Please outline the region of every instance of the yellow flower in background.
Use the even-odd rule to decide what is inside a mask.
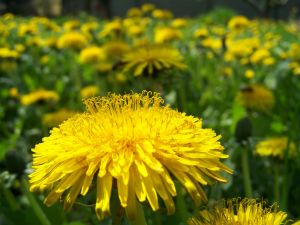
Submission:
[[[283,158],[288,147],[288,138],[286,137],[272,137],[262,141],[261,140],[258,144],[257,142],[255,153],[259,155],[264,157],[268,157],[269,156]],[[289,150],[289,155],[293,154],[294,156],[296,152],[296,148],[294,143],[290,143]]]
[[[102,61],[106,59],[106,54],[103,48],[95,46],[91,46],[86,48],[85,48],[81,50],[79,58],[80,62],[84,64],[96,63],[100,61]]]
[[[46,39],[44,39],[44,45],[48,47],[49,48],[54,48],[58,45],[57,44],[58,39],[54,37],[50,37]]]
[[[110,22],[107,22],[104,26],[103,30],[99,33],[99,35],[101,38],[110,36],[115,37],[119,36],[120,33],[121,35],[122,27],[122,21],[120,19],[116,19]]]
[[[77,114],[78,113],[67,109],[61,109],[55,112],[45,114],[42,119],[43,124],[47,126],[48,127],[55,127],[59,125],[64,121]]]
[[[87,44],[88,42],[87,38],[83,34],[76,32],[69,32],[64,34],[60,37],[59,38],[57,42],[57,46],[60,48],[69,48],[80,49],[84,48]]]
[[[181,18],[177,18],[173,20],[171,24],[172,27],[176,28],[180,29],[178,28],[183,28],[187,26],[188,22],[187,19]]]
[[[124,63],[124,71],[133,71],[135,76],[139,76],[145,74],[151,75],[157,71],[174,68],[177,69],[185,69],[186,65],[183,62],[183,58],[178,50],[174,48],[163,45],[156,45],[148,45],[139,47],[125,54],[121,61]]]
[[[236,16],[232,18],[231,18],[228,23],[228,28],[232,30],[237,30],[245,28],[249,26],[250,22],[246,17],[242,16]]]
[[[14,61],[9,60],[5,60],[1,62],[0,65],[0,70],[4,71],[5,72],[11,72],[16,70],[17,68],[17,63]]]
[[[18,98],[19,97],[19,93],[17,88],[15,87],[10,89],[9,90],[9,95],[14,98]]]
[[[38,28],[36,24],[32,23],[23,23],[25,24],[20,24],[18,28],[18,35],[22,37],[24,37],[26,35],[34,35],[38,34]]]
[[[220,39],[212,38],[209,37],[207,38],[203,40],[202,40],[201,44],[203,47],[211,49],[215,51],[220,50],[222,47],[222,43]]]
[[[130,46],[125,42],[120,40],[114,40],[116,41],[111,41],[107,42],[102,46],[108,58],[119,58],[123,56],[125,54],[130,50]]]
[[[123,73],[117,73],[115,76],[116,81],[120,83],[123,83],[127,81],[127,76]]]
[[[211,32],[216,35],[220,36],[224,36],[226,34],[226,30],[225,28],[221,26],[215,26],[217,25],[211,27]]]
[[[172,12],[168,10],[156,9],[152,11],[152,16],[157,19],[161,19],[164,20],[173,18],[173,16]]]
[[[300,49],[300,44],[296,43],[292,43],[288,52],[287,51],[287,56],[291,58],[291,59],[296,61],[300,61],[300,53],[299,55]]]
[[[233,59],[245,57],[249,57],[253,52],[255,48],[256,50],[259,46],[260,45],[259,40],[258,38],[248,38],[235,40],[235,39],[228,38],[226,41],[226,46],[227,50],[225,54],[225,61],[229,54],[232,58]]]
[[[23,53],[25,50],[25,46],[21,44],[16,44],[15,46],[15,50],[20,53]]]
[[[251,55],[250,60],[254,64],[263,62],[264,60],[271,57],[271,55],[269,51],[269,50],[262,48],[260,49],[258,49]]]
[[[231,77],[233,75],[233,71],[231,67],[226,67],[222,69],[222,74],[227,77]]]
[[[66,21],[63,25],[64,30],[69,31],[73,31],[79,28],[80,26],[80,21],[78,20],[70,20]]]
[[[98,87],[94,85],[89,85],[91,86],[87,86],[81,89],[80,92],[81,97],[84,99],[88,98],[93,97],[99,94],[99,89]]]
[[[275,62],[275,58],[271,57],[268,57],[263,60],[263,64],[267,66],[274,65],[276,61]]]
[[[247,69],[245,72],[245,77],[249,79],[251,79],[255,76],[255,72],[251,69]]]
[[[173,28],[167,27],[163,27],[161,28],[156,28],[155,31],[154,38],[156,43],[164,43],[176,40],[180,40],[182,37],[182,33],[178,30]]]
[[[20,100],[21,104],[26,106],[40,102],[49,101],[55,101],[55,102],[59,100],[59,95],[54,91],[40,89],[29,93],[25,95],[21,95]]]
[[[14,59],[19,58],[20,55],[18,51],[3,47],[4,48],[0,48],[0,58],[10,59]]]
[[[242,89],[241,90],[237,95],[237,99],[240,103],[240,104],[248,109],[256,110],[261,111],[267,111],[273,108],[273,107],[275,103],[275,99],[273,94],[271,90],[267,89],[265,86],[257,84],[252,84]]]
[[[40,58],[40,63],[44,65],[46,65],[49,61],[49,56],[47,55],[45,55]]]
[[[134,8],[130,8],[127,12],[127,17],[141,17],[143,14],[142,10],[136,7],[132,7]]]
[[[15,18],[15,15],[12,13],[6,13],[0,16],[5,20],[10,20]]]
[[[97,29],[98,25],[99,24],[95,21],[91,21],[91,22],[84,23],[80,28],[80,30],[84,33],[88,33],[88,34],[92,32],[92,31]]]
[[[282,211],[278,211],[275,206],[270,207],[266,207],[265,203],[261,203],[254,199],[244,199],[240,201],[236,199],[225,201],[221,206],[216,206],[210,211],[200,211],[200,215],[196,218],[192,218],[188,221],[188,225],[279,225],[283,224],[287,217],[287,213]]]
[[[147,4],[143,4],[141,8],[143,12],[147,13],[153,11],[155,9],[155,5],[154,4],[146,3]]]
[[[194,33],[194,36],[197,38],[204,38],[208,37],[209,33],[207,29],[208,28],[201,28],[197,29]]]
[[[144,32],[144,27],[143,27],[140,25],[132,25],[134,26],[130,26],[127,31],[130,36],[136,37],[141,36]]]
[[[30,190],[49,191],[44,203],[50,206],[64,197],[64,209],[71,208],[79,194],[85,197],[95,179],[97,193],[95,209],[99,220],[107,217],[110,213],[110,205],[112,189],[116,189],[120,203],[129,218],[135,218],[137,214],[137,203],[147,201],[154,212],[159,209],[159,196],[163,201],[169,214],[174,213],[175,209],[173,197],[177,195],[174,180],[176,179],[184,186],[195,202],[199,203],[207,200],[202,186],[210,184],[212,180],[227,182],[220,175],[221,171],[232,172],[219,159],[229,157],[223,153],[223,147],[219,141],[220,137],[212,129],[204,129],[200,119],[181,113],[166,106],[162,106],[163,100],[158,93],[145,92],[122,95],[111,94],[105,97],[98,97],[85,100],[87,109],[86,113],[76,115],[51,131],[50,136],[43,138],[43,142],[36,145],[33,150],[33,161],[32,166],[34,171],[30,176]]]
[[[101,62],[96,65],[96,70],[102,73],[108,72],[112,70],[112,65],[113,67],[112,63],[104,61],[105,62]]]

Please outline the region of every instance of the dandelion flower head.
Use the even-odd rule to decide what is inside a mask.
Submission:
[[[271,156],[276,157],[283,158],[288,147],[288,138],[286,137],[273,137],[259,142],[256,146],[256,153],[261,156]],[[296,152],[295,144],[293,143],[294,142],[290,143],[290,153],[293,154]]]
[[[185,69],[186,65],[183,62],[183,58],[179,51],[175,48],[169,47],[165,45],[155,44],[150,44],[143,46],[141,46],[131,51],[124,55],[123,60],[125,66],[123,70],[128,71],[133,70],[134,76],[139,76],[143,74],[152,74],[156,71],[164,70],[173,68],[180,69]]]
[[[217,206],[212,209],[212,211],[208,211],[200,212],[199,218],[193,218],[188,221],[188,225],[243,225],[280,225],[285,221],[287,217],[287,213],[281,211],[277,211],[277,208],[274,206],[270,207],[266,207],[265,204],[254,199],[244,199],[240,201],[240,203],[238,199],[232,199],[234,200],[229,200],[220,206]]]
[[[220,137],[212,129],[204,129],[200,119],[182,113],[162,105],[163,101],[159,93],[144,92],[121,95],[111,94],[105,97],[97,97],[85,100],[87,109],[86,113],[76,115],[52,130],[50,136],[44,138],[42,143],[36,145],[33,150],[33,167],[34,171],[30,176],[31,191],[37,190],[49,192],[44,204],[51,205],[63,197],[65,210],[71,208],[78,195],[86,195],[94,181],[97,194],[95,207],[98,218],[102,219],[110,214],[110,201],[113,188],[116,188],[120,203],[125,210],[129,218],[136,218],[136,203],[147,201],[154,212],[159,209],[159,196],[163,201],[169,214],[175,211],[173,199],[176,194],[174,179],[178,180],[196,203],[206,201],[206,196],[202,188],[213,181],[226,182],[220,175],[221,171],[232,172],[220,162],[220,158],[227,158],[219,141]]]
[[[267,89],[265,86],[256,84],[251,84],[241,89],[237,96],[237,100],[241,103],[240,104],[248,109],[262,111],[267,111],[273,108],[273,107],[275,103],[275,98],[271,90]]]

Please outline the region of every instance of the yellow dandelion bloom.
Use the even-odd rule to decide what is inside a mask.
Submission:
[[[156,43],[162,43],[169,42],[175,40],[180,40],[182,37],[182,33],[178,30],[173,28],[167,27],[162,27],[164,28],[159,28],[155,29],[155,36],[154,38]]]
[[[251,79],[255,76],[255,72],[251,69],[247,69],[245,72],[245,75],[244,76],[249,79]]]
[[[91,86],[87,86],[83,88],[80,90],[80,94],[83,99],[93,97],[99,94],[99,89],[98,87],[94,85],[89,85]]]
[[[63,25],[64,30],[68,31],[72,31],[75,30],[80,27],[80,21],[78,20],[68,20],[70,21],[66,21]]]
[[[146,3],[147,4],[143,4],[141,8],[144,13],[145,11],[145,13],[153,11],[155,9],[155,5],[154,4]]]
[[[134,7],[130,8],[127,12],[127,17],[141,17],[143,15],[143,11],[140,9],[136,7]]]
[[[0,48],[0,58],[13,59],[19,58],[20,55],[18,51],[3,47],[4,48]]]
[[[250,23],[250,22],[246,17],[242,16],[236,16],[232,18],[231,18],[229,22],[228,23],[228,28],[234,30],[242,29],[248,27]]]
[[[288,146],[288,138],[286,137],[273,137],[268,139],[267,139],[258,143],[256,146],[256,154],[260,155],[261,156],[271,156],[276,157],[283,158]],[[295,154],[296,149],[294,143],[290,143],[290,154]]]
[[[130,70],[134,71],[134,75],[137,76],[141,75],[144,73],[148,74],[152,74],[156,71],[168,69],[173,68],[181,69],[185,69],[186,65],[183,62],[183,58],[178,50],[174,48],[161,45],[146,45],[133,50],[128,53],[123,57],[122,61],[125,65],[124,70],[125,72]]]
[[[58,101],[59,99],[59,95],[54,91],[47,90],[41,89],[34,91],[29,93],[25,95],[22,95],[20,100],[22,105],[26,105],[25,106],[33,104],[38,102],[49,101]]]
[[[197,38],[204,38],[208,37],[209,33],[207,29],[205,28],[201,28],[197,29],[194,33],[194,36]]]
[[[106,43],[102,46],[105,52],[109,59],[110,58],[118,58],[122,56],[130,50],[130,48],[128,44],[125,42],[116,40],[114,41],[110,41]]]
[[[177,28],[182,28],[186,27],[188,23],[187,19],[179,18],[177,18],[173,20],[171,24],[172,27]]]
[[[253,64],[259,63],[266,59],[271,57],[269,50],[265,49],[266,48],[262,48],[257,50],[251,55],[250,60]]]
[[[127,31],[130,36],[136,37],[141,36],[144,32],[144,27],[140,25],[133,25],[128,27],[128,31]]]
[[[231,77],[233,74],[233,69],[230,67],[224,67],[222,70],[222,74],[227,77]]]
[[[20,24],[18,28],[19,29],[18,31],[18,35],[22,37],[24,37],[26,35],[34,35],[38,33],[38,29],[37,25],[32,23],[27,24],[23,23],[25,24]]]
[[[95,46],[91,46],[86,48],[85,48],[82,50],[81,50],[79,58],[80,62],[84,64],[95,63],[106,59],[106,54],[103,48],[102,48]]]
[[[157,19],[171,19],[173,16],[172,12],[168,10],[166,10],[156,9],[152,11],[152,16]]]
[[[59,109],[61,110],[52,113],[48,113],[43,116],[42,120],[43,124],[47,126],[48,127],[53,127],[57,126],[63,122],[64,121],[68,119],[78,113],[67,109]]]
[[[15,87],[10,89],[9,90],[9,95],[14,98],[18,98],[19,96],[19,92],[17,88]]]
[[[60,37],[59,38],[57,42],[57,46],[60,48],[69,48],[80,49],[86,46],[88,42],[87,38],[83,34],[76,32],[69,32],[64,34]]]
[[[222,41],[219,39],[211,38],[208,38],[204,39],[201,43],[201,44],[203,47],[211,49],[216,51],[221,49],[222,47]]]
[[[277,208],[275,206],[271,207],[266,207],[265,204],[253,199],[244,199],[240,202],[236,199],[230,200],[220,206],[215,206],[211,212],[204,211],[203,214],[201,211],[198,218],[193,218],[188,221],[188,225],[279,225],[283,224],[287,217],[287,213],[281,211],[277,211]]]
[[[173,213],[176,209],[172,197],[177,195],[174,180],[176,178],[186,189],[193,199],[198,203],[206,200],[205,192],[201,188],[212,180],[227,182],[220,175],[221,171],[232,172],[220,162],[220,158],[227,158],[219,141],[220,137],[212,129],[204,129],[200,119],[181,113],[166,106],[162,106],[163,100],[158,93],[144,92],[140,94],[136,93],[121,95],[111,94],[105,97],[98,97],[85,100],[87,112],[82,114],[78,114],[52,130],[50,136],[43,138],[43,142],[36,145],[33,150],[33,167],[34,171],[30,176],[31,191],[38,190],[49,191],[44,204],[51,205],[63,197],[66,210],[72,206],[79,194],[86,195],[95,179],[97,195],[95,208],[98,218],[102,219],[110,214],[110,204],[112,189],[116,189],[121,206],[125,208],[128,218],[136,218],[136,203],[147,201],[155,212],[159,207],[159,197],[163,200],[169,213]]]
[[[103,29],[99,34],[100,38],[106,37],[109,36],[117,36],[121,33],[122,29],[122,21],[118,19],[114,20],[110,22],[106,23]]]
[[[237,100],[239,101],[241,105],[249,109],[264,111],[270,110],[274,105],[275,101],[274,95],[273,94],[270,90],[265,87],[261,85],[255,84],[253,84],[246,87],[241,89],[241,90],[237,96]]]
[[[111,71],[113,66],[112,63],[106,62],[101,62],[96,65],[96,70],[102,73]]]

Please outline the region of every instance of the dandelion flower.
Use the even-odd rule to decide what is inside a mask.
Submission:
[[[86,46],[88,42],[87,37],[82,34],[78,32],[69,32],[64,34],[58,39],[57,44],[57,46],[60,48],[69,48],[80,49]]]
[[[278,157],[282,159],[284,156],[286,149],[287,151],[288,145],[288,138],[286,137],[273,137],[268,139],[267,139],[258,143],[256,146],[256,153],[261,156],[269,156]],[[295,153],[296,150],[295,145],[294,143],[290,143],[290,152],[291,154]]]
[[[89,85],[91,86],[87,86],[85,87],[80,90],[80,94],[83,99],[92,97],[96,96],[99,92],[99,88],[98,87],[94,85]]]
[[[62,122],[75,115],[77,112],[72,111],[67,109],[61,109],[57,111],[52,113],[48,113],[43,116],[42,120],[43,124],[47,126],[48,127],[53,127],[57,126],[62,123]]]
[[[182,36],[182,34],[179,30],[172,28],[168,27],[165,27],[161,28],[157,28],[155,31],[155,42],[158,43],[163,43],[170,42],[174,40],[180,40]]]
[[[64,196],[64,206],[66,210],[72,206],[79,194],[86,195],[95,179],[97,196],[95,208],[98,218],[102,219],[109,215],[112,189],[116,188],[120,203],[124,208],[129,218],[136,218],[136,203],[147,201],[155,212],[159,207],[159,197],[163,200],[169,213],[175,212],[175,206],[172,197],[176,196],[175,178],[184,186],[195,202],[201,202],[207,200],[202,187],[214,181],[225,182],[227,181],[219,175],[221,171],[232,172],[220,162],[220,158],[227,158],[219,141],[220,137],[212,129],[204,129],[200,119],[181,113],[166,106],[162,106],[163,100],[158,93],[144,92],[140,94],[136,93],[121,95],[111,94],[105,97],[98,97],[85,100],[87,109],[86,113],[76,115],[51,131],[50,136],[44,138],[42,143],[36,145],[33,150],[33,167],[34,171],[30,176],[31,191],[38,190],[48,190],[49,193],[44,202],[50,206]]]
[[[136,77],[144,73],[152,75],[156,69],[156,71],[163,70],[173,68],[181,69],[185,69],[187,67],[183,62],[183,58],[177,49],[163,45],[145,45],[147,46],[142,46],[135,49],[124,55],[123,60],[122,60],[125,65],[124,70],[126,71],[133,70]]]
[[[273,93],[268,89],[265,87],[261,85],[256,84],[252,84],[244,88],[242,88],[237,97],[237,99],[240,103],[240,104],[248,109],[251,109],[261,111],[265,111],[269,110],[274,106],[275,100]]]
[[[219,206],[213,207],[212,211],[208,211],[200,212],[199,218],[193,218],[188,221],[188,225],[281,225],[285,221],[287,217],[287,213],[281,211],[277,211],[277,209],[275,206],[271,207],[266,207],[264,203],[258,202],[254,199],[244,199],[240,202],[236,199],[230,200]]]
[[[92,63],[96,63],[102,60],[105,60],[106,58],[106,54],[103,48],[102,48],[95,46],[89,46],[91,47],[84,48],[80,53],[79,59],[81,63],[86,64]]]
[[[108,58],[118,58],[122,56],[130,50],[130,49],[129,45],[125,42],[116,40],[112,41],[110,41],[105,43],[103,46],[104,51]]]
[[[0,48],[0,58],[10,59],[14,59],[19,58],[19,54],[20,55],[18,51],[9,49],[10,48]]]
[[[31,92],[25,95],[22,95],[20,100],[22,105],[26,105],[25,106],[33,104],[38,102],[49,101],[58,101],[59,99],[59,95],[54,91],[46,90],[42,89],[38,89],[38,90]]]
[[[228,23],[228,28],[233,30],[237,30],[245,28],[249,26],[250,22],[246,17],[242,16],[236,16],[232,18],[231,18],[229,22]]]

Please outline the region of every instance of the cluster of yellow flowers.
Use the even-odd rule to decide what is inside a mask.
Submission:
[[[131,84],[130,88],[136,90],[145,82],[147,87],[165,75],[189,74],[184,80],[201,75],[203,71],[208,73],[210,66],[221,74],[216,79],[233,81],[237,77],[240,84],[245,84],[232,100],[236,100],[246,113],[269,113],[276,105],[273,82],[264,78],[275,67],[283,68],[287,74],[300,75],[300,43],[285,44],[273,25],[268,21],[251,20],[243,16],[234,16],[222,25],[184,18],[175,18],[170,11],[156,8],[153,4],[146,4],[138,8],[131,8],[127,13],[127,18],[115,18],[109,21],[88,17],[82,20],[70,19],[62,22],[45,18],[36,18],[18,20],[11,14],[3,15],[0,20],[0,71],[8,74],[20,83],[18,79],[25,81],[26,85],[10,88],[8,93],[12,99],[25,108],[38,106],[46,102],[53,108],[47,108],[41,120],[46,127],[51,128],[50,134],[32,149],[33,154],[32,171],[29,177],[31,191],[46,192],[45,204],[51,205],[63,198],[65,210],[70,209],[79,197],[88,195],[94,187],[96,192],[95,209],[98,219],[104,219],[110,215],[110,208],[114,200],[118,201],[130,220],[138,217],[140,204],[145,201],[153,211],[158,211],[163,202],[168,214],[174,213],[176,209],[174,199],[178,194],[178,185],[183,187],[196,204],[208,202],[203,188],[216,182],[227,182],[222,173],[234,173],[221,161],[228,156],[220,142],[221,136],[216,134],[212,129],[203,128],[201,119],[167,107],[159,93],[147,91],[121,95],[113,93],[103,97],[96,97],[114,88],[114,85],[121,85],[134,81],[142,81]],[[209,211],[201,211],[199,217],[190,219],[188,225],[215,225],[222,224],[247,225],[279,225],[285,222],[288,214],[268,207],[254,199],[229,201]],[[256,147],[256,155],[282,158],[295,153],[295,144],[290,142],[287,137],[276,137],[259,142]],[[41,71],[48,75],[55,71],[59,71],[55,87],[47,83],[47,89],[37,81],[43,77],[35,77],[36,83],[32,82],[28,77]],[[67,104],[60,108],[58,103],[63,104],[64,96],[71,89],[72,101],[82,98],[87,109],[84,113],[68,108],[71,104]],[[299,37],[300,28],[284,27],[286,33]],[[75,73],[73,77],[67,75],[62,66]],[[157,81],[155,88],[164,90]],[[67,86],[72,79],[73,90]],[[205,68],[201,67],[206,63],[210,65]],[[20,64],[21,72],[16,74]],[[31,63],[30,69],[25,67]]]

